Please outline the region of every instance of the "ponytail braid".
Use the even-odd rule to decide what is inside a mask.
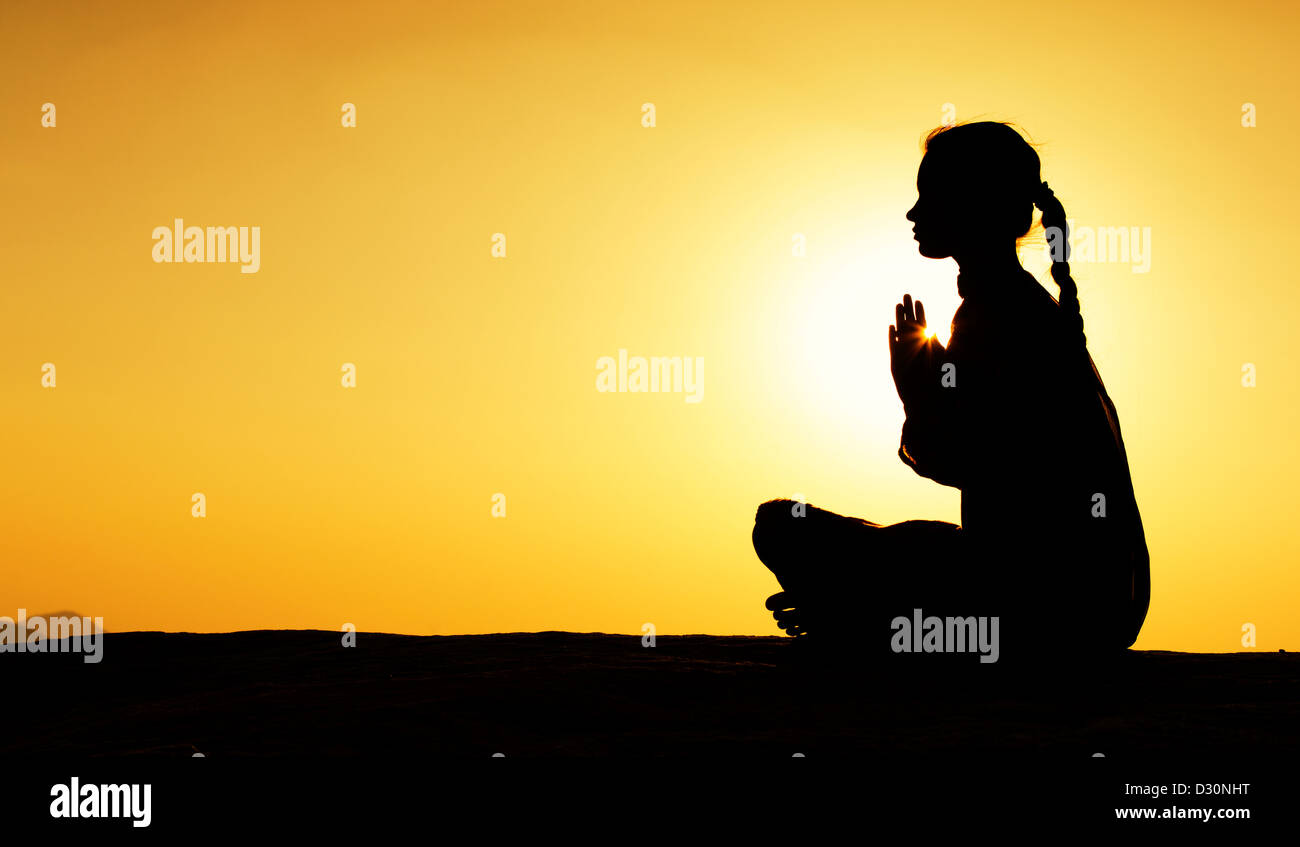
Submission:
[[[1033,201],[1035,206],[1042,211],[1042,224],[1046,232],[1052,260],[1051,276],[1060,288],[1059,304],[1065,328],[1068,334],[1077,335],[1078,353],[1086,356],[1086,340],[1077,287],[1071,276],[1068,261],[1070,252],[1068,224],[1063,206],[1046,181],[1042,182]]]

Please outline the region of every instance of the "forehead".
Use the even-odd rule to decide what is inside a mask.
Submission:
[[[917,184],[918,190],[933,193],[958,193],[999,189],[1009,181],[1011,175],[1005,163],[994,158],[985,156],[972,156],[970,150],[948,147],[938,150],[933,148],[924,155],[918,170]]]
[[[918,188],[936,188],[943,182],[947,182],[950,175],[950,161],[949,157],[938,155],[933,151],[929,151],[923,157],[918,171],[917,182]]]

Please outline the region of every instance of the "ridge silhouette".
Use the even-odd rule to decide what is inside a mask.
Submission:
[[[938,128],[927,136],[917,178],[918,200],[908,213],[921,256],[957,261],[960,305],[953,317],[948,347],[927,336],[924,306],[905,294],[888,333],[893,378],[906,415],[898,455],[916,474],[961,490],[961,524],[918,519],[885,526],[784,499],[760,505],[753,530],[753,547],[784,589],[766,601],[779,626],[802,642],[850,647],[868,658],[889,655],[892,619],[921,609],[926,616],[999,616],[1002,658],[1015,661],[1065,649],[1092,656],[1118,652],[1134,643],[1149,608],[1149,558],[1116,410],[1088,353],[1076,285],[1070,274],[1066,212],[1041,175],[1038,153],[1015,129],[1004,123],[980,122]],[[1058,302],[1019,263],[1016,244],[1030,231],[1036,206],[1053,247],[1051,276],[1061,290]]]

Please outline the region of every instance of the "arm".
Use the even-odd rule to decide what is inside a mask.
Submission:
[[[896,325],[890,327],[891,370],[906,414],[899,451],[899,458],[920,475],[945,485],[961,488],[967,476],[968,457],[974,444],[970,428],[967,399],[972,395],[970,381],[974,376],[966,366],[958,373],[957,360],[963,357],[954,353],[961,340],[956,332],[948,350],[934,338],[927,338],[923,305],[907,296],[896,308]]]

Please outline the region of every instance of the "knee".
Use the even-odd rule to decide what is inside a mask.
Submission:
[[[755,521],[755,526],[769,526],[781,524],[794,516],[796,507],[802,505],[796,501],[785,499],[775,499],[763,503],[757,509]]]
[[[803,517],[806,513],[807,507],[803,502],[785,499],[778,499],[765,502],[758,507],[755,519],[755,534],[770,535],[784,535],[790,531],[796,518]]]
[[[779,499],[763,503],[758,508],[752,533],[752,539],[755,551],[760,559],[766,563],[773,561],[779,556],[779,552],[787,543],[792,521],[796,514],[797,501]]]

